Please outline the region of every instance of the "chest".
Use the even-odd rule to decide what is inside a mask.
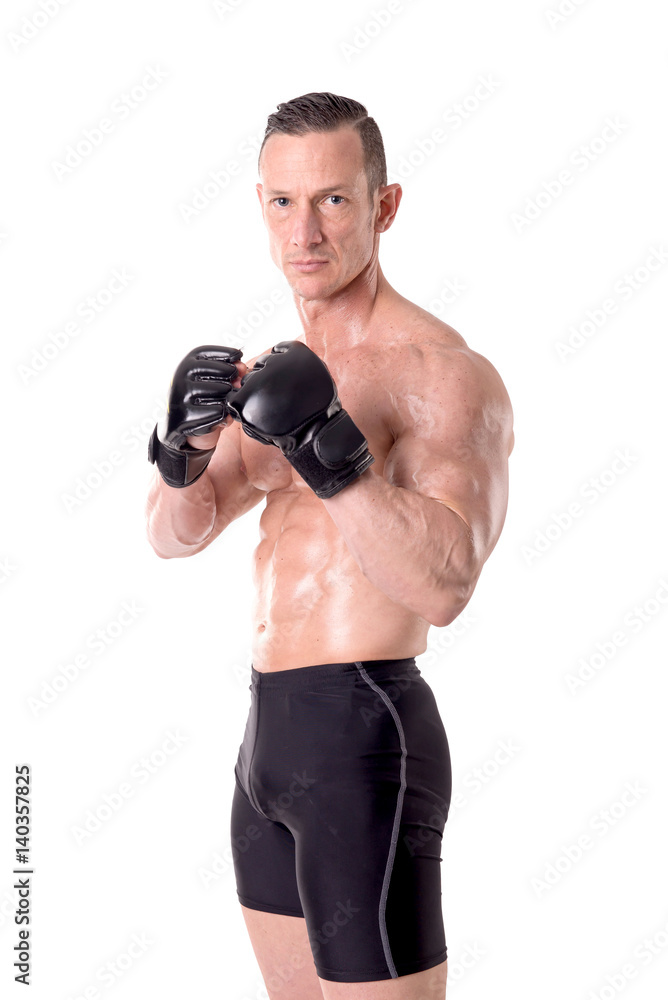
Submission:
[[[339,360],[327,359],[327,365],[335,381],[342,406],[347,410],[366,438],[371,452],[376,460],[374,468],[380,474],[387,454],[394,443],[392,393],[382,360],[357,355]],[[293,485],[308,489],[278,448],[263,444],[242,433],[240,438],[242,461],[249,481],[257,488],[267,492],[288,488]]]

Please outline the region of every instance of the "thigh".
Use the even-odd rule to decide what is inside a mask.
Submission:
[[[302,805],[296,845],[297,882],[318,973],[326,981],[358,984],[409,977],[444,965],[447,955],[441,903],[441,842],[449,805],[451,785],[448,742],[430,689],[419,675],[409,672],[403,677],[376,680],[365,672],[371,683],[352,692],[347,717],[338,730],[322,727],[320,739],[326,750],[326,759],[313,769],[319,776]]]
[[[253,807],[236,778],[231,813],[231,842],[238,898],[242,905],[271,913],[300,918],[304,916],[297,885],[295,861],[295,842],[291,833],[283,824],[267,819]]]
[[[312,955],[304,918],[281,915],[247,908],[242,905],[242,911],[254,952],[258,962],[270,1000],[322,1000],[323,996]]]

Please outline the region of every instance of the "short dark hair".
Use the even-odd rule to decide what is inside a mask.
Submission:
[[[314,132],[325,133],[352,126],[359,134],[361,139],[370,200],[379,188],[387,184],[387,169],[383,140],[377,124],[362,104],[352,99],[326,92],[318,92],[303,95],[277,106],[277,111],[269,115],[262,145],[258,159],[258,167],[264,145],[272,134],[302,135]]]

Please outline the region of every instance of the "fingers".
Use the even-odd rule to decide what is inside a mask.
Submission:
[[[215,448],[223,427],[222,423],[213,428],[205,434],[195,436],[190,434],[186,438],[188,445],[194,448],[205,450]],[[232,419],[227,417],[224,422],[226,423]]]
[[[235,362],[238,374],[236,378],[232,381],[232,385],[236,388],[239,388],[241,385],[241,380],[248,370],[248,366],[243,362],[239,361]]]

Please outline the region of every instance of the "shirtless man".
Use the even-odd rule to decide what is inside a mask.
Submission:
[[[265,499],[254,561],[255,601],[252,652],[251,707],[235,770],[232,828],[238,895],[255,954],[272,1000],[408,1000],[445,998],[447,959],[441,907],[440,846],[452,790],[448,743],[432,692],[413,659],[426,650],[429,625],[446,626],[463,611],[502,529],[507,505],[507,465],[513,442],[511,405],[499,374],[453,329],[395,292],[379,268],[379,236],[392,225],[403,194],[399,184],[388,184],[381,135],[362,104],[330,94],[308,94],[282,105],[269,119],[260,158],[258,192],[272,257],[292,289],[303,332],[246,365],[232,348],[196,349],[182,361],[172,382],[168,416],[151,438],[150,455],[167,481],[156,474],[148,501],[148,535],[161,558],[192,556],[213,542],[231,522]],[[430,253],[435,234],[425,219],[425,247],[412,252]]]

